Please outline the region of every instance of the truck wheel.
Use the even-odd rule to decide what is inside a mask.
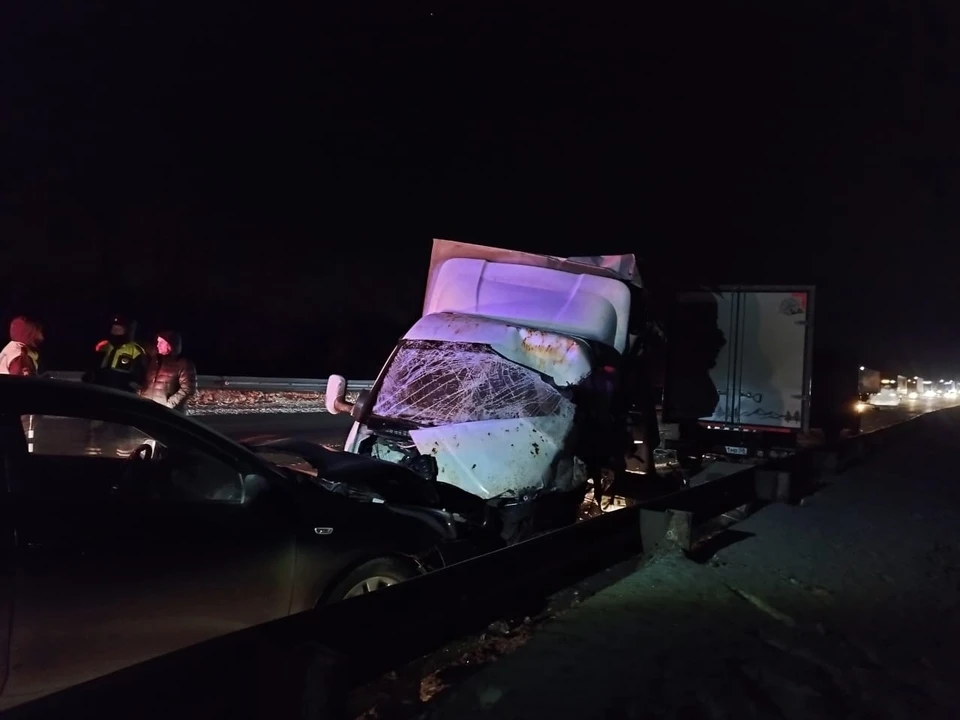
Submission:
[[[397,558],[387,557],[381,557],[364,563],[352,571],[329,592],[324,602],[328,604],[370,593],[414,578],[420,574],[412,564]]]

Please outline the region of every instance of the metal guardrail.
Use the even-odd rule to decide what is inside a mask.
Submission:
[[[198,380],[200,390],[226,390],[274,392],[308,392],[325,393],[327,379],[305,378],[278,378],[231,376],[199,375]],[[49,377],[62,380],[79,381],[82,376],[81,372],[58,371],[49,373]],[[350,380],[348,384],[348,391],[358,391],[372,388],[374,380]]]
[[[696,530],[720,514],[749,503],[796,501],[813,487],[819,474],[842,470],[842,455],[855,462],[868,449],[890,446],[890,440],[919,424],[916,419],[849,440],[832,450],[807,450],[768,466],[751,466],[719,480],[617,511],[446,568],[375,593],[267,623],[202,643],[8,710],[3,717],[27,720],[54,718],[124,718],[196,720],[256,718],[340,719],[348,691],[420,659],[453,641],[482,631],[494,620],[535,614],[549,595],[665,541],[688,550],[696,541]]]

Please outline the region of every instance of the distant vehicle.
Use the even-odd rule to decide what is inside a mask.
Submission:
[[[916,376],[907,380],[907,396],[909,400],[916,400],[923,396],[924,388],[924,380],[920,377]]]
[[[409,469],[307,444],[244,447],[179,413],[124,393],[76,383],[4,376],[0,378],[0,474],[3,480],[3,577],[17,579],[0,597],[2,709],[212,637],[398,583],[444,564],[438,548],[454,547],[467,534],[459,522],[439,508],[435,494]]]
[[[899,397],[902,396],[899,387],[899,380],[901,376],[896,379],[890,378],[885,378],[881,380],[881,391],[891,391]],[[904,382],[904,391],[902,394],[905,395],[906,385],[906,378],[902,378]],[[868,403],[870,400],[868,397]]]
[[[880,372],[861,366],[859,372],[859,378],[858,385],[861,396],[875,395],[881,391],[883,383]]]
[[[892,407],[899,406],[901,401],[901,397],[894,386],[884,386],[879,393],[870,396],[867,402],[870,405],[881,407]]]

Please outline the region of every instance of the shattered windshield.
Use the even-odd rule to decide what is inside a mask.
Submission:
[[[508,360],[498,354],[490,346],[474,343],[462,343],[420,340],[404,342],[395,354],[384,378],[373,409],[374,414],[381,417],[405,420],[423,426],[435,426],[479,421],[539,417],[557,415],[569,402],[557,389],[536,372]]]

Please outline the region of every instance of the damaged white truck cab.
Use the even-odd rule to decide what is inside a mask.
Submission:
[[[518,540],[534,531],[573,522],[585,494],[587,475],[582,449],[590,391],[584,388],[604,356],[619,356],[627,348],[631,295],[629,284],[639,285],[634,255],[565,259],[435,239],[422,316],[402,338],[371,389],[362,393],[353,406],[344,400],[345,380],[339,376],[329,378],[326,403],[330,413],[350,412],[355,420],[346,442],[345,450],[407,465],[432,480],[458,489],[497,512],[505,540]]]

